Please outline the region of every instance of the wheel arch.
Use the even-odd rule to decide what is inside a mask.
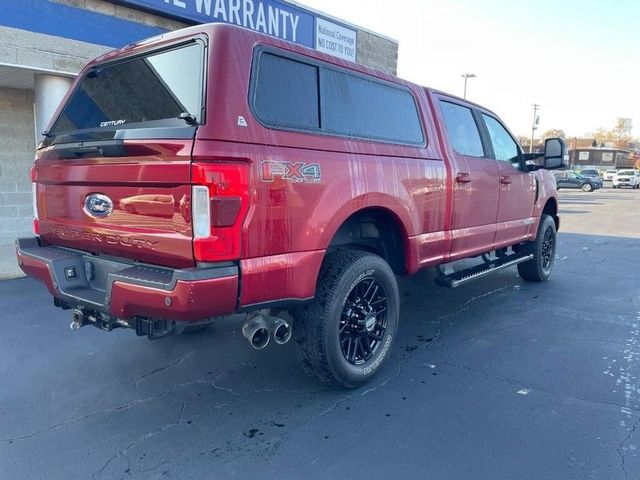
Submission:
[[[354,212],[340,224],[330,240],[327,250],[327,254],[338,249],[355,249],[368,251],[377,254],[387,261],[395,274],[402,275],[407,272],[408,260],[408,234],[402,220],[392,211],[383,207],[366,207]]]
[[[551,215],[554,220],[555,225],[557,230],[559,229],[560,225],[559,217],[558,212],[558,200],[554,197],[550,197],[546,202],[541,213]]]

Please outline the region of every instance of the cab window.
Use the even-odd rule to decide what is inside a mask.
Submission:
[[[481,157],[485,156],[479,131],[473,116],[471,109],[451,102],[441,101],[441,107],[450,141],[456,152],[462,155],[476,157]]]
[[[519,165],[520,153],[517,143],[502,125],[502,124],[492,117],[485,114],[482,114],[483,118],[485,122],[493,148],[495,159],[504,162],[509,162],[515,165]]]

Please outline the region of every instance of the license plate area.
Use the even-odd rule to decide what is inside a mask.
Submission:
[[[83,256],[84,275],[88,284],[91,289],[106,293],[108,284],[108,280],[109,274],[115,273],[130,267],[129,265],[116,263],[116,262],[106,260],[93,256]]]

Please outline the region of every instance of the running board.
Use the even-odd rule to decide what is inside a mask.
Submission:
[[[533,254],[523,256],[515,255],[511,255],[502,259],[499,259],[464,270],[445,275],[442,269],[438,268],[439,275],[436,279],[436,283],[441,286],[451,288],[455,288],[488,275],[530,260],[534,258]]]

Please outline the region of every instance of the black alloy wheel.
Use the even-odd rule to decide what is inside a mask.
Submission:
[[[381,344],[386,328],[387,294],[382,284],[373,277],[366,277],[356,284],[346,298],[341,317],[339,332],[340,346],[344,357],[351,365],[359,365],[369,360],[377,351]]]
[[[542,267],[545,272],[549,274],[551,269],[552,264],[555,257],[555,253],[556,237],[554,229],[550,228],[547,228],[544,233],[542,244],[541,252],[542,262]]]

